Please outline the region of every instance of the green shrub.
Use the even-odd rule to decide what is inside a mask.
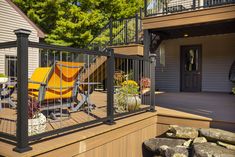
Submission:
[[[235,86],[232,90],[232,91],[235,96]]]

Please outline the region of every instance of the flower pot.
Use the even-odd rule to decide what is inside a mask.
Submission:
[[[150,91],[150,88],[144,88],[141,90],[141,94],[144,95],[148,95]]]
[[[141,104],[141,100],[138,95],[128,95],[127,98],[127,107],[128,111],[133,111],[139,109],[139,108]]]
[[[0,84],[7,83],[8,82],[8,78],[6,77],[0,77]]]
[[[38,134],[45,132],[46,128],[46,117],[41,113],[39,113],[37,118],[29,119],[28,120],[28,135],[30,136]]]

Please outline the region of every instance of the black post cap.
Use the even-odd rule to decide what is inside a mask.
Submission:
[[[23,29],[16,29],[18,30],[14,30],[14,32],[16,35],[19,34],[23,34],[30,35],[32,31],[31,30]]]
[[[155,53],[151,53],[150,55],[149,53],[149,58],[153,60],[155,60],[157,56]]]

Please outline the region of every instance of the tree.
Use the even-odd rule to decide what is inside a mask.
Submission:
[[[14,0],[14,3],[20,7],[27,15],[30,19],[38,25],[47,35],[45,41],[52,44],[77,47],[85,47],[94,36],[98,34],[102,27],[103,27],[108,23],[110,18],[117,19],[125,17],[133,16],[143,5],[143,0]]]

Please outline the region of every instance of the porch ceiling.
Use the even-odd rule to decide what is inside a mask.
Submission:
[[[231,33],[235,33],[235,19],[231,20],[228,20],[224,21],[207,23],[201,24],[197,24],[185,26],[169,28],[164,28],[155,30],[151,30],[152,33],[158,34],[165,37],[163,38],[166,39],[180,38],[187,37],[202,36],[211,35],[222,34]]]

